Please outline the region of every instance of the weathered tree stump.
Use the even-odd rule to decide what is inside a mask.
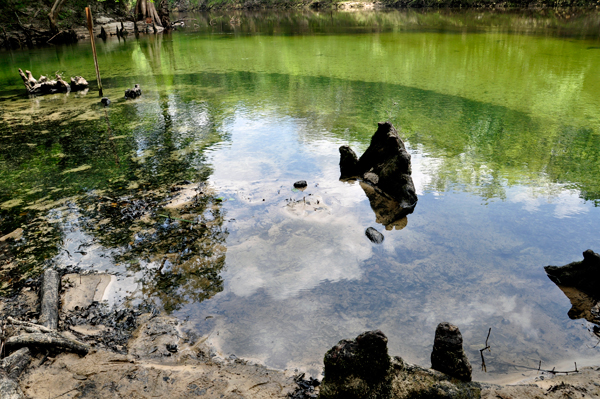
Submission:
[[[31,72],[27,70],[24,72],[19,68],[19,73],[27,90],[28,94],[35,95],[40,95],[73,91],[79,91],[88,88],[88,82],[83,78],[79,76],[73,77],[71,79],[71,84],[69,84],[58,74],[56,74],[56,80],[49,80],[46,76],[42,76],[37,80],[33,77]]]
[[[134,99],[142,95],[142,92],[140,87],[139,84],[135,84],[133,89],[127,89],[125,92],[125,98],[129,98]]]

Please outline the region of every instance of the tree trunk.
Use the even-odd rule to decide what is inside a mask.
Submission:
[[[171,26],[169,14],[168,0],[161,0],[159,4],[158,10],[158,14],[163,27],[166,29],[170,29],[170,24]]]
[[[144,19],[149,23],[153,23],[154,24],[162,27],[163,25],[154,4],[154,1],[142,0],[137,0],[135,8],[135,20]],[[147,20],[150,19],[150,22]]]
[[[48,15],[50,27],[50,31],[54,34],[58,33],[59,31],[57,24],[58,13],[59,13],[66,0],[55,0],[55,1],[51,10],[49,14]]]

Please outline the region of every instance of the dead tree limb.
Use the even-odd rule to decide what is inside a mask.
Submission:
[[[20,399],[24,398],[23,393],[19,385],[14,379],[10,378],[7,372],[0,368],[0,397],[3,399]]]
[[[84,356],[89,352],[90,348],[88,345],[65,337],[57,333],[26,333],[11,337],[6,340],[6,347],[10,349],[33,346],[34,347],[49,349],[54,348],[69,350],[73,352]]]
[[[579,373],[578,369],[577,368],[576,362],[574,362],[575,369],[574,370],[566,371],[557,371],[555,366],[552,370],[547,370],[541,369],[541,360],[540,360],[538,368],[538,371],[549,373],[554,375],[559,374],[564,374],[566,375],[574,373]]]
[[[28,322],[16,320],[10,316],[8,316],[6,320],[11,324],[15,326],[19,326],[26,327],[33,330],[29,332],[37,332],[50,333],[55,331],[51,329],[44,326]]]
[[[42,325],[56,331],[58,325],[58,309],[59,299],[60,277],[57,271],[53,269],[47,269],[44,273],[42,288],[41,302],[40,321]]]
[[[14,352],[10,355],[0,361],[0,368],[4,369],[8,374],[9,377],[16,380],[31,361],[31,357],[29,348],[24,347]]]

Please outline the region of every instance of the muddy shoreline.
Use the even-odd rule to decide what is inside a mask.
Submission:
[[[274,370],[232,355],[226,356],[217,352],[208,344],[207,337],[197,335],[183,321],[161,314],[155,309],[110,309],[101,302],[112,276],[106,274],[88,273],[76,273],[72,271],[61,275],[60,305],[58,331],[66,337],[85,343],[92,349],[84,356],[56,348],[31,348],[32,359],[17,380],[25,398],[65,397],[70,398],[158,397],[168,396],[178,398],[201,396],[211,398],[315,398],[319,396],[320,379],[309,378],[295,370]],[[592,397],[600,395],[600,367],[588,367],[566,375],[542,372],[532,380],[519,382],[513,385],[499,385],[473,382],[468,385],[473,397],[489,398],[506,397],[532,398]],[[430,396],[435,390],[437,397],[455,398],[463,394],[461,382],[439,372],[403,362],[401,358],[395,357],[393,361],[395,369],[394,382],[390,398],[415,397],[415,392]],[[39,323],[40,292],[42,284],[39,278],[29,280],[19,293],[2,301],[0,308],[6,337],[11,331],[9,317],[32,323]]]

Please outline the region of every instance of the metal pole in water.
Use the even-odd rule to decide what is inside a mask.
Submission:
[[[94,38],[92,16],[90,7],[89,6],[85,8],[87,20],[88,29],[90,34],[91,45],[92,47],[95,67],[97,79],[99,90],[99,97],[103,97],[102,87],[99,70],[96,50]]]

